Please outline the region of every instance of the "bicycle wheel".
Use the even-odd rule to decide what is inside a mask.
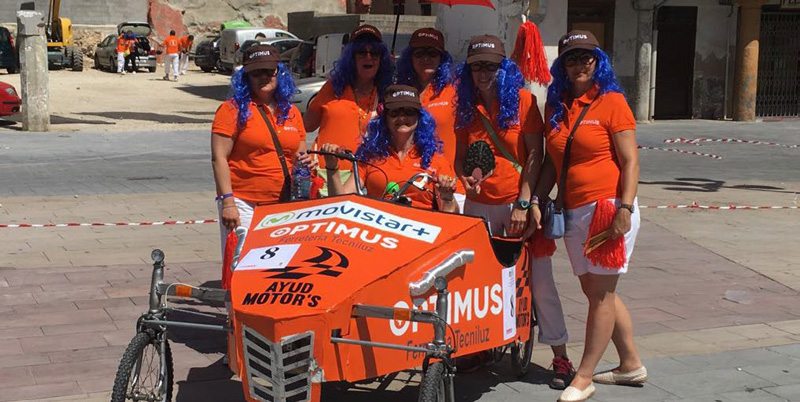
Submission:
[[[529,340],[523,343],[515,340],[511,347],[511,356],[512,368],[515,374],[519,377],[525,376],[529,371],[534,343],[534,325],[533,320],[530,324]]]
[[[173,362],[170,346],[165,334],[157,334],[152,330],[147,330],[136,334],[128,346],[124,353],[117,371],[111,398],[111,402],[144,401],[170,402],[172,398],[173,384]]]
[[[438,361],[429,365],[423,376],[423,377],[420,387],[419,397],[418,402],[445,402],[445,383],[444,379],[445,375],[445,367],[443,362]]]

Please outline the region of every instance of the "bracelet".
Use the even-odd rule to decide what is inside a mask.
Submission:
[[[225,206],[221,209],[236,208],[236,206],[234,205],[228,205],[230,206]]]
[[[337,166],[333,168],[327,167],[326,165],[325,169],[328,171],[338,171],[339,169],[339,167]]]
[[[218,201],[219,201],[223,200],[227,198],[230,198],[234,196],[233,193],[227,193],[219,195],[214,199]]]
[[[534,195],[530,198],[530,203],[538,205],[539,200],[538,196]]]
[[[453,198],[449,199],[445,199],[440,197],[440,200],[443,202],[448,203],[453,202],[456,200]]]

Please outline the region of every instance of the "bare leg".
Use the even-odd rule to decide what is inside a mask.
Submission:
[[[554,357],[561,356],[566,358],[567,357],[567,349],[566,344],[561,344],[563,345],[552,345],[551,348],[553,352],[554,356]]]
[[[620,364],[618,368],[613,371],[618,372],[629,372],[637,369],[643,366],[634,342],[631,316],[621,298],[617,297],[615,308],[615,326],[612,336],[612,340],[615,346],[620,359]]]
[[[583,291],[589,301],[589,305],[586,328],[586,335],[583,355],[576,375],[571,384],[575,388],[582,390],[586,389],[592,382],[592,377],[598,363],[604,353],[614,331],[616,311],[616,299],[615,289],[619,275],[599,275],[589,273],[579,276]]]

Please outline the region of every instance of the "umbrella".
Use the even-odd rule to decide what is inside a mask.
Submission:
[[[483,6],[495,9],[495,8],[491,0],[422,0],[421,2],[444,4],[451,7],[454,5],[468,5]],[[397,33],[399,25],[401,5],[403,4],[405,0],[394,0],[395,7],[397,11],[393,37],[392,41],[391,52],[394,55],[396,42]]]

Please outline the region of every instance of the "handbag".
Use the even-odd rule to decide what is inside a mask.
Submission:
[[[279,198],[279,202],[287,202],[291,200],[291,176],[289,172],[283,149],[276,132],[266,113],[262,107],[257,107],[263,120],[267,126],[271,134],[272,140],[282,168],[284,176],[284,181]]]
[[[490,136],[495,145],[509,162],[511,162],[515,170],[520,174],[522,173],[522,168],[521,166],[502,144],[499,139],[490,122],[482,113],[478,112],[483,124]]]
[[[584,106],[581,112],[573,124],[571,131],[566,142],[562,166],[562,172],[558,187],[558,193],[555,201],[548,199],[542,203],[542,213],[543,229],[545,237],[549,239],[558,239],[564,236],[566,228],[564,209],[564,197],[566,193],[566,181],[569,163],[571,147],[574,137],[576,131],[589,109],[592,103]]]

